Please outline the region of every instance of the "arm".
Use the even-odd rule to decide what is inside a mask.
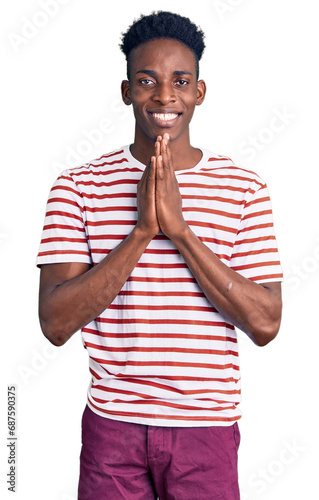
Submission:
[[[153,161],[145,170],[137,189],[138,221],[132,232],[96,266],[92,269],[88,264],[76,263],[47,264],[42,266],[41,270],[39,300],[39,317],[42,330],[45,336],[55,345],[62,345],[77,331],[101,314],[111,303],[118,294],[133,270],[148,244],[159,231],[156,215],[155,204],[155,174]]]
[[[281,292],[280,283],[267,283],[260,285],[242,276],[224,264],[191,230],[183,218],[181,198],[169,150],[168,140],[159,140],[156,150],[156,205],[158,221],[161,229],[172,241],[178,249],[196,280],[208,299],[226,320],[243,330],[257,345],[263,346],[272,340],[278,332],[281,318]]]
[[[244,331],[257,345],[263,346],[275,338],[279,330],[281,315],[281,283],[267,283],[260,285],[242,276],[227,266],[206,246],[196,237],[189,227],[187,229],[171,238],[183,257],[189,268],[208,299],[227,321]]]

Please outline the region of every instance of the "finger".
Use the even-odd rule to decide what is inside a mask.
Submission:
[[[153,155],[145,168],[141,178],[138,184],[140,190],[147,187],[150,178],[151,179],[155,179],[155,166],[154,161],[155,157]]]
[[[167,141],[167,143],[170,139],[170,137],[168,133],[164,133],[163,138],[164,139],[168,140]]]
[[[152,156],[148,167],[147,170],[147,175],[145,181],[145,192],[144,190],[145,195],[154,195],[155,193],[156,173],[156,157]]]
[[[157,153],[157,157],[159,153],[160,155],[160,149],[161,143],[163,139],[162,136],[158,135],[155,144],[155,150],[158,154]]]
[[[163,159],[166,157],[167,141],[167,140],[163,138],[160,143],[160,155],[162,155]]]
[[[157,157],[156,172],[156,179],[158,180],[163,179],[163,159],[162,155],[160,155]]]
[[[167,168],[172,170],[173,165],[172,163],[172,159],[169,144],[169,139],[168,139],[165,137],[162,142],[161,145],[161,154],[163,158],[164,166]],[[169,138],[168,134],[164,134],[167,135]]]
[[[165,146],[165,150],[167,155],[169,159],[170,161],[172,157],[171,156],[170,141],[170,137],[168,133],[165,133],[164,136]]]
[[[156,158],[157,157],[153,156],[151,158],[149,171],[148,178],[149,181],[155,181],[156,175]]]
[[[141,177],[139,183],[137,184],[141,187],[147,178],[149,173],[150,163],[150,161],[146,166]]]
[[[161,153],[161,141],[157,140],[155,144],[155,156],[158,157]]]

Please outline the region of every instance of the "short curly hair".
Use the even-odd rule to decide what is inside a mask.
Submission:
[[[196,67],[196,77],[199,78],[199,63],[205,48],[203,31],[188,18],[170,12],[162,11],[158,11],[146,16],[143,15],[131,25],[126,33],[122,34],[122,42],[120,45],[121,51],[125,54],[127,62],[127,78],[130,79],[130,55],[132,50],[143,43],[161,38],[177,40],[187,46],[193,53],[195,57]]]

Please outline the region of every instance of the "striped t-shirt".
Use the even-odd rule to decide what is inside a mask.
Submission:
[[[240,374],[236,331],[232,324],[227,323],[205,296],[173,243],[160,232],[150,243],[127,281],[111,305],[98,317],[82,329],[82,339],[89,356],[89,368],[92,376],[88,391],[88,405],[97,414],[113,419],[150,425],[171,426],[196,426],[229,425],[240,418]],[[194,168],[176,171],[183,204],[183,216],[192,230],[225,264],[245,277],[258,283],[282,281],[282,274],[274,232],[271,205],[266,185],[255,173],[236,167],[229,158],[202,149],[202,159]],[[77,168],[65,171],[58,178],[51,190],[37,262],[38,266],[49,263],[80,262],[96,265],[132,231],[137,219],[136,191],[145,166],[132,156],[128,145],[119,150]]]

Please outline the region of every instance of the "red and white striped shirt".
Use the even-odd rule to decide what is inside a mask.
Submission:
[[[174,244],[160,232],[150,243],[127,281],[111,305],[98,317],[82,329],[82,339],[89,355],[89,364],[92,377],[88,392],[88,405],[97,414],[113,419],[150,425],[173,426],[196,426],[229,425],[240,418],[240,375],[236,332],[233,325],[227,323],[206,298]],[[225,264],[245,277],[259,283],[283,280],[274,232],[270,199],[265,183],[253,172],[236,167],[229,158],[203,150],[203,158],[194,168],[176,171],[183,203],[183,216],[192,230]],[[67,262],[81,262],[96,265],[132,231],[137,219],[136,196],[137,186],[145,167],[130,154],[129,146],[121,149],[82,166],[63,172],[54,184],[49,197],[42,239],[36,265]]]

